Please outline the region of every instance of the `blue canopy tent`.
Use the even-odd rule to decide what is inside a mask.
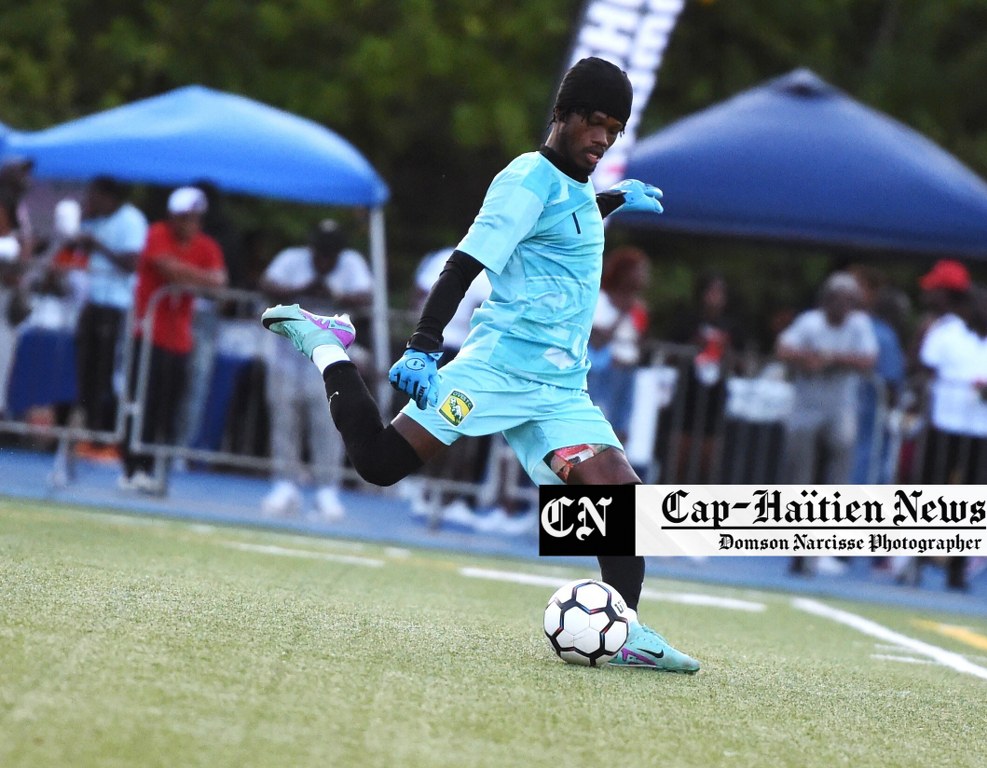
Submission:
[[[388,364],[386,270],[382,205],[389,199],[389,188],[365,158],[348,142],[318,123],[235,94],[225,93],[198,86],[189,86],[35,132],[11,132],[1,146],[3,155],[31,158],[35,163],[34,174],[39,179],[84,180],[103,173],[124,181],[176,186],[206,179],[226,191],[312,204],[363,206],[371,209],[370,232],[371,261],[376,277],[373,324],[378,371]]]
[[[688,233],[860,249],[987,259],[987,184],[948,153],[913,130],[857,102],[806,69],[799,69],[674,123],[639,142],[632,151],[624,174],[659,186],[665,191],[664,216],[616,215],[614,225]]]
[[[84,179],[104,173],[126,181],[175,186],[209,178],[224,190],[307,203],[374,207],[387,202],[388,187],[356,149],[332,131],[315,122],[235,94],[219,92],[200,86],[189,86],[35,132],[9,135],[5,151],[34,159],[37,178]]]
[[[5,123],[0,122],[0,167],[7,161],[13,159],[14,155],[6,150],[7,143],[11,136],[15,135],[17,132]]]

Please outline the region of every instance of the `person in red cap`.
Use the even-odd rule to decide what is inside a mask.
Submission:
[[[192,327],[194,294],[189,289],[217,289],[225,287],[228,279],[222,250],[216,241],[202,232],[202,217],[208,206],[205,193],[195,187],[180,187],[172,192],[168,201],[168,219],[151,224],[145,247],[138,260],[134,307],[134,333],[136,341],[130,376],[131,398],[134,398],[142,343],[151,343],[149,384],[144,401],[142,442],[173,442],[176,436],[177,409],[185,390],[189,356],[195,343]],[[118,483],[122,489],[156,493],[164,493],[164,478],[152,478],[153,456],[130,450],[130,436],[134,427],[132,418],[128,418],[122,447],[123,473]],[[145,338],[145,317],[150,321],[149,338]]]
[[[987,401],[984,396],[987,379],[987,328],[984,323],[984,303],[964,266],[956,261],[939,261],[919,282],[928,303],[941,311],[922,336],[917,358],[927,386],[928,400],[927,414],[928,424],[924,438],[919,440],[917,468],[920,472],[919,480],[925,484],[982,484],[987,482]],[[965,558],[953,557],[945,561],[948,588],[967,589]],[[921,558],[915,564],[913,583],[917,583]]]
[[[932,291],[938,290],[955,291],[963,293],[967,292],[971,285],[971,279],[968,271],[962,263],[952,260],[939,260],[930,271],[920,279],[920,285],[923,290]]]
[[[913,335],[908,354],[910,366],[914,370],[921,367],[919,354],[923,341],[928,333],[935,325],[959,321],[961,312],[971,286],[971,277],[966,267],[960,262],[949,259],[937,261],[933,266],[918,282],[922,292],[921,299],[923,314]]]

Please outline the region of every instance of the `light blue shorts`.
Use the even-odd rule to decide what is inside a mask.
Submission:
[[[440,370],[439,406],[420,410],[411,400],[401,412],[418,423],[443,443],[450,445],[463,436],[480,436],[502,433],[532,481],[538,485],[563,484],[543,459],[556,449],[583,444],[598,444],[623,448],[601,410],[593,404],[587,392],[562,388],[530,381],[492,368],[488,364],[459,356]]]

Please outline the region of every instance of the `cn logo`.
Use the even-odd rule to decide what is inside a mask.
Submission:
[[[539,534],[539,554],[547,556],[597,555],[635,555],[635,487],[631,485],[542,485],[539,490],[540,529]]]
[[[596,530],[602,536],[606,536],[606,517],[607,509],[612,502],[612,498],[600,498],[595,501],[585,496],[578,498],[578,510],[574,515],[575,523],[566,523],[572,515],[566,513],[574,502],[571,498],[563,496],[549,501],[543,507],[541,513],[541,527],[547,534],[555,538],[563,538],[569,536],[575,528],[575,539],[583,541]]]

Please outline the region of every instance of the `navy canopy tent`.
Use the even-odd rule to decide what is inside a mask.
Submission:
[[[83,180],[106,174],[124,181],[175,186],[206,180],[225,191],[313,204],[370,207],[371,211],[370,250],[376,280],[373,324],[378,368],[388,362],[384,232],[382,207],[389,197],[388,187],[370,164],[352,145],[330,130],[313,121],[240,96],[197,86],[189,86],[35,132],[10,132],[2,146],[3,157],[26,157],[35,161],[34,175],[40,179]]]
[[[678,232],[934,255],[987,258],[987,183],[938,146],[911,129],[851,99],[810,72],[802,68],[676,122],[639,142],[630,154],[625,177],[641,179],[664,189],[664,216],[617,215],[615,220],[629,227],[647,227]]]

